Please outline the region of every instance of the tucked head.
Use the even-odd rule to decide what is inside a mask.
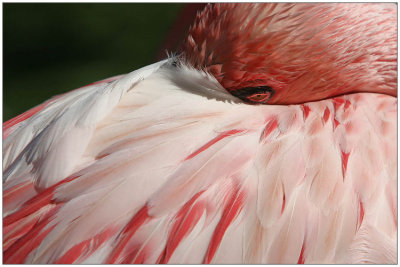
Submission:
[[[357,92],[375,92],[396,95],[397,85],[397,35],[396,4],[364,4],[360,3],[346,4],[333,3],[319,4],[308,3],[304,4],[272,3],[268,4],[221,4],[209,5],[198,15],[181,49],[189,63],[212,74],[230,93],[248,102],[274,104],[291,104],[319,100],[343,94]]]

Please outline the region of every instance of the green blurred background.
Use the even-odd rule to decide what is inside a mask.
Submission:
[[[142,4],[136,3],[112,4],[104,3],[94,4],[88,3],[82,4],[4,3],[3,8],[3,122],[39,104],[53,96],[117,74],[126,73],[156,61],[160,56],[160,51],[166,50],[162,46],[176,18],[184,8],[185,4]]]

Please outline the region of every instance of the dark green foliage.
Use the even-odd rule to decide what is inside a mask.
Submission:
[[[183,4],[139,4],[135,3],[127,4],[38,4],[6,3],[3,8],[3,122],[21,113],[53,96],[107,77],[129,72],[133,70],[156,61],[156,55],[162,49],[161,44]]]

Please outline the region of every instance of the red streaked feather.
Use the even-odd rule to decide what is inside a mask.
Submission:
[[[214,231],[209,245],[206,254],[202,263],[209,264],[213,258],[219,246],[226,231],[236,216],[239,214],[243,207],[244,199],[244,193],[237,184],[236,187],[232,189],[232,192],[230,193],[230,197],[226,204],[220,220],[216,227]]]
[[[19,221],[7,226],[3,228],[3,250],[5,251],[20,238],[29,232],[39,220],[39,216],[29,216],[32,217],[22,222]]]
[[[342,161],[342,168],[343,176],[343,180],[345,179],[345,175],[347,168],[348,160],[350,153],[351,152],[346,153],[343,151],[341,151]]]
[[[7,226],[25,217],[30,215],[47,205],[50,204],[52,198],[53,198],[54,189],[55,188],[51,187],[44,191],[40,194],[27,201],[22,207],[20,210],[7,216],[3,219],[3,226]]]
[[[5,206],[13,202],[20,197],[27,193],[27,191],[33,188],[33,183],[30,181],[25,181],[25,182],[18,184],[8,189],[3,192],[3,205]]]
[[[282,206],[281,213],[282,215],[285,208],[285,203],[286,199],[285,192],[283,189],[283,197]]]
[[[87,240],[83,241],[69,249],[64,255],[54,262],[56,264],[72,264],[78,259],[85,258],[89,256],[107,240],[112,236],[115,230],[110,227],[91,238]]]
[[[326,107],[324,112],[323,119],[324,123],[326,123],[329,118],[330,114],[330,111],[328,107]]]
[[[272,132],[274,130],[278,127],[278,120],[276,118],[272,118],[265,127],[262,134],[261,135],[261,139],[263,140],[269,136]]]
[[[297,264],[304,264],[305,262],[304,254],[305,246],[305,241],[303,241],[303,242],[299,258]]]
[[[42,231],[48,224],[51,220],[52,216],[58,211],[62,204],[58,204],[48,211],[43,220],[35,224],[35,226],[25,235],[14,243],[6,250],[5,249],[3,255],[4,259],[4,263],[15,264],[22,264],[31,251],[32,251],[40,245],[42,241],[47,235],[56,225],[49,227],[44,231]]]
[[[162,264],[166,264],[169,260],[175,250],[184,237],[192,230],[204,212],[207,204],[203,201],[196,201],[198,198],[204,191],[200,191],[191,198],[180,210],[175,217],[175,221],[169,234],[166,246],[164,250],[160,256],[158,263]]]
[[[116,263],[120,261],[121,259],[122,253],[126,251],[125,250],[126,245],[130,239],[135,233],[139,228],[141,226],[149,219],[152,218],[148,213],[148,206],[146,205],[138,211],[133,217],[130,222],[126,225],[124,229],[120,235],[119,238],[120,239],[112,253],[108,258],[106,262],[109,263]]]
[[[200,153],[204,151],[219,141],[227,137],[240,133],[244,132],[246,130],[242,130],[235,129],[227,131],[221,133],[216,137],[208,142],[204,145],[188,156],[185,160],[188,160],[194,157]]]
[[[351,104],[352,103],[348,100],[346,100],[345,104],[344,108],[345,107],[346,110]]]
[[[311,110],[309,106],[307,105],[302,104],[301,107],[303,111],[304,116],[304,120],[306,120],[309,115],[309,114]]]
[[[48,188],[41,192],[37,195],[25,202],[19,210],[7,216],[3,220],[3,226],[7,226],[37,211],[43,207],[51,203],[52,197],[53,199],[55,189],[60,185],[72,181],[80,176],[75,176],[73,177],[69,177]]]
[[[146,259],[146,245],[143,249],[142,247],[142,244],[137,244],[139,245],[135,245],[131,248],[130,249],[131,252],[127,254],[127,256],[122,260],[121,264],[144,264]]]
[[[337,110],[345,101],[344,99],[340,97],[335,97],[337,98],[333,98],[332,101],[334,105],[335,110]]]
[[[359,214],[358,223],[358,227],[360,227],[363,221],[364,217],[364,208],[363,204],[361,200],[359,200]]]
[[[340,123],[335,119],[334,120],[334,126],[335,130]]]

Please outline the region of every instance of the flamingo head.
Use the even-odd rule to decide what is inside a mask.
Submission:
[[[397,81],[396,5],[392,4],[330,3],[324,4],[288,4],[284,3],[272,4],[225,4],[209,5],[197,15],[194,25],[190,29],[182,48],[186,60],[195,67],[211,73],[227,91],[247,102],[253,103],[284,104],[293,104],[319,100],[343,94],[358,92],[375,92],[396,95]]]

